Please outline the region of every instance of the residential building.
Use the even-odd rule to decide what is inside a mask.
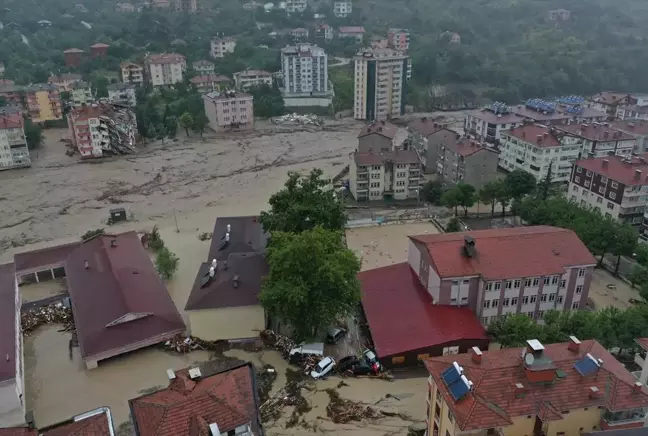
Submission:
[[[85,52],[82,50],[75,48],[71,48],[63,51],[64,56],[65,64],[68,67],[78,67],[83,59]]]
[[[211,47],[210,52],[212,58],[223,58],[226,54],[230,53],[234,53],[236,46],[236,39],[229,37],[223,38],[215,38],[211,40],[210,47]]]
[[[29,167],[31,164],[30,154],[28,148],[24,131],[24,122],[20,108],[0,108],[0,170],[22,167]]]
[[[189,317],[191,334],[208,340],[247,341],[257,341],[259,332],[266,328],[266,314],[258,299],[264,278],[269,274],[269,268],[265,258],[265,250],[268,237],[256,216],[220,217],[216,220],[208,260],[199,266],[195,281],[184,309]]]
[[[229,87],[231,80],[229,77],[224,76],[216,74],[209,74],[207,75],[195,76],[190,79],[191,84],[195,86],[197,91],[202,94],[206,94],[211,92],[223,90]]]
[[[352,0],[334,0],[333,5],[333,11],[335,16],[339,18],[344,18],[352,13]]]
[[[350,38],[355,39],[355,43],[362,44],[365,31],[364,27],[360,26],[343,26],[338,29],[338,38]]]
[[[611,128],[615,129],[634,137],[635,141],[634,153],[641,153],[648,152],[648,120],[639,119],[639,120],[628,120],[622,121],[618,120],[610,123]]]
[[[40,249],[20,252],[14,255],[15,275],[19,285],[24,285],[43,282],[56,279],[65,278],[65,262],[67,258],[73,251],[77,249],[81,242],[77,241],[70,243],[52,246]]]
[[[209,127],[216,132],[233,129],[247,130],[253,128],[254,124],[253,99],[253,95],[232,91],[214,91],[203,96],[206,116],[209,120]]]
[[[174,0],[174,7],[177,12],[187,12],[194,13],[198,11],[198,0]]]
[[[617,430],[613,429],[588,433],[585,433],[584,436],[648,436],[648,427],[638,427],[636,428],[619,429]]]
[[[370,44],[372,49],[383,49],[388,48],[389,43],[387,38],[383,36],[375,35],[370,38]]]
[[[90,46],[90,52],[92,57],[95,58],[102,57],[106,57],[108,52],[109,46],[109,45],[102,43],[94,43],[96,44]]]
[[[0,436],[110,436],[116,433],[110,408],[106,407],[101,407],[96,409],[74,416],[64,421],[36,429],[32,427],[17,427],[5,429],[0,429]]]
[[[509,436],[532,435],[578,435],[591,430],[606,430],[643,427],[648,403],[648,390],[604,347],[595,340],[580,341],[572,335],[567,343],[542,344],[536,339],[528,340],[525,347],[486,351],[476,348],[469,353],[453,356],[433,357],[423,361],[429,373],[428,386],[427,433],[452,436],[464,434]]]
[[[124,3],[117,3],[116,6],[116,11],[119,12],[123,12],[132,13],[136,11],[136,7],[131,3],[127,2],[122,2]]]
[[[527,227],[503,228],[431,235],[410,236],[408,262],[436,304],[467,306],[481,319],[482,324],[487,324],[506,314],[515,313],[525,314],[540,321],[547,310],[585,309],[594,267],[597,261],[573,231],[549,226],[532,226]]]
[[[77,82],[82,80],[82,76],[80,74],[70,73],[66,73],[59,75],[55,75],[48,78],[48,83],[57,87],[60,92],[67,91],[71,91],[71,85]]]
[[[510,111],[514,114],[526,120],[546,125],[557,125],[568,124],[572,118],[572,114],[557,111],[557,103],[553,101],[548,101],[540,99],[530,99],[524,104],[511,107]]]
[[[374,350],[382,365],[389,367],[395,367],[420,364],[422,360],[432,356],[452,355],[466,352],[474,346],[487,349],[489,340],[484,328],[470,308],[436,304],[407,262],[396,264],[360,272],[357,277],[360,283],[363,309],[371,335]]]
[[[571,13],[569,10],[563,9],[556,9],[554,10],[550,10],[547,17],[549,21],[569,21],[570,19]]]
[[[52,121],[62,119],[63,115],[62,110],[62,104],[59,92],[55,85],[47,84],[37,84],[25,88],[26,99],[28,114],[31,119],[34,123],[41,123],[47,121]]]
[[[511,112],[511,108],[503,103],[497,103],[485,108],[466,112],[466,117],[464,121],[464,134],[479,141],[495,145],[499,145],[501,138],[501,133],[507,129],[516,127],[522,123],[523,118]]]
[[[162,281],[136,233],[132,231],[117,235],[102,235],[84,242],[70,254],[65,263],[68,287],[81,355],[88,369],[96,368],[99,361],[165,341],[185,331],[185,325]],[[86,291],[92,286],[92,294]]]
[[[632,97],[631,94],[615,92],[605,91],[595,95],[589,99],[588,106],[606,113],[610,119],[611,118],[615,117],[619,108],[624,106],[637,104],[637,99]]]
[[[580,145],[581,149],[581,157],[601,157],[611,155],[621,155],[630,156],[634,150],[635,146],[635,137],[622,131],[612,128],[609,123],[597,123],[587,124],[579,124],[556,126],[557,130],[564,133],[562,140],[563,145],[567,146]]]
[[[333,39],[333,30],[331,26],[327,24],[321,24],[317,26],[316,27],[315,34],[315,38],[319,40],[330,41]]]
[[[68,127],[72,143],[78,150],[82,158],[96,158],[108,155],[129,153],[135,150],[137,131],[136,117],[133,109],[120,104],[100,103],[74,109],[67,114]]]
[[[198,60],[200,61],[193,62],[192,66],[195,73],[199,75],[214,74],[215,72],[215,63],[205,60]]]
[[[93,96],[91,86],[89,83],[82,81],[77,81],[70,85],[70,94],[72,102],[74,107],[78,107],[90,104],[93,100]]]
[[[133,107],[135,107],[137,102],[136,91],[136,87],[134,84],[126,83],[115,83],[107,85],[108,95],[108,99],[112,102]]]
[[[2,83],[0,83],[0,96],[5,100],[5,104],[17,107],[24,109],[25,105],[23,101],[23,87],[17,85],[12,81],[4,81],[7,79],[3,79]]]
[[[290,34],[293,38],[295,40],[304,40],[308,39],[309,35],[309,31],[307,29],[303,28],[295,28],[290,30]]]
[[[124,83],[129,83],[137,85],[142,85],[144,82],[144,68],[141,66],[132,62],[122,62],[120,66],[122,81]]]
[[[175,53],[164,53],[162,54],[150,54],[145,57],[145,62],[150,83],[154,86],[172,86],[183,81],[183,76],[186,70],[186,59],[183,55]]]
[[[311,44],[306,43],[286,47],[281,50],[281,60],[284,90],[286,94],[310,94],[315,93],[324,94],[328,94],[328,73],[327,56],[323,48]]]
[[[443,185],[449,187],[461,183],[465,183],[473,186],[478,189],[488,182],[497,179],[498,153],[492,148],[488,148],[477,142],[468,138],[460,138],[440,148],[438,153],[437,168],[438,180],[442,181]]]
[[[500,145],[499,166],[507,171],[522,170],[533,175],[537,181],[544,180],[551,167],[552,182],[566,182],[570,180],[572,164],[581,157],[582,149],[581,144],[566,144],[563,140],[564,134],[555,128],[537,124],[523,124],[512,129],[502,132],[502,139]]]
[[[234,74],[235,89],[245,91],[252,87],[264,85],[272,86],[272,74],[269,72],[261,70],[244,70],[246,71],[241,71]]]
[[[354,59],[354,69],[355,73],[354,86],[354,118],[360,120],[381,120],[399,116],[404,114],[407,76],[409,67],[409,60],[408,56],[398,51],[389,49],[365,49],[357,53]]]
[[[410,42],[410,31],[407,29],[393,28],[388,30],[387,39],[389,47],[400,51],[404,52],[408,51]]]
[[[639,346],[640,350],[635,354],[634,361],[641,370],[632,373],[638,378],[641,383],[645,385],[648,380],[648,338],[644,337],[635,339],[635,343]]]
[[[220,367],[217,373],[214,369],[217,365],[204,364],[200,366],[176,371],[170,369],[166,372],[170,382],[166,388],[129,400],[130,414],[133,419],[135,436],[183,435],[264,436],[259,409],[260,404],[257,389],[255,367],[248,362],[224,370]]]
[[[641,225],[648,201],[648,153],[635,156],[611,156],[583,159],[575,162],[571,175],[568,194],[570,199],[584,206],[588,206],[599,211],[602,215],[637,227]]]
[[[0,264],[0,346],[4,355],[0,362],[0,426],[5,427],[24,425],[26,411],[25,398],[23,348],[23,340],[20,320],[21,308],[21,297],[15,275],[14,264]]]
[[[409,149],[393,149],[389,151],[360,152],[355,150],[352,154],[353,159],[351,163],[349,176],[350,184],[350,192],[357,201],[367,201],[391,199],[398,200],[403,200],[411,198],[418,200],[422,186],[422,176],[420,160],[415,150]]]
[[[439,161],[439,151],[456,143],[460,136],[457,132],[447,129],[447,124],[436,122],[426,116],[412,122],[408,126],[409,139],[413,149],[417,151],[426,174],[436,174],[438,170],[437,165]]]
[[[286,3],[286,10],[287,14],[298,13],[304,12],[307,6],[307,0],[287,0]]]
[[[626,120],[630,121],[635,120],[648,120],[648,105],[641,105],[635,104],[633,105],[618,106],[616,111],[615,118],[622,120]]]
[[[398,131],[398,127],[392,124],[381,120],[381,122],[369,124],[362,129],[358,135],[358,142],[357,151],[361,153],[384,152],[390,152],[394,147],[394,139]]]
[[[607,114],[603,111],[587,106],[584,97],[572,95],[558,98],[552,106],[557,112],[570,116],[566,123],[568,124],[603,122],[607,119]]]

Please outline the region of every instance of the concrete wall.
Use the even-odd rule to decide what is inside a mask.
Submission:
[[[488,182],[497,178],[498,154],[495,152],[488,150],[484,150],[465,158],[464,163],[464,182],[473,186],[478,190]]]
[[[391,139],[377,133],[371,133],[373,134],[366,135],[358,139],[358,152],[362,153],[371,152],[377,153],[381,151],[391,151],[393,143]]]
[[[328,107],[331,103],[331,97],[301,97],[283,96],[285,107],[312,107],[310,106]]]
[[[265,314],[263,308],[259,305],[251,306],[206,310],[188,311],[189,316],[190,330],[191,334],[205,340],[213,341],[218,340],[234,340],[258,337],[260,331],[265,330]]]
[[[599,430],[601,415],[602,410],[595,406],[582,409],[570,410],[568,414],[563,414],[563,420],[549,421],[547,424],[547,434],[552,435],[562,432],[566,435],[579,435],[586,431]]]
[[[24,405],[21,401],[18,384],[15,378],[4,382],[0,383],[0,428],[6,427],[19,426],[25,424],[25,411],[23,407]]]

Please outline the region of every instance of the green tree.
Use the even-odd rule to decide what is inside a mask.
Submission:
[[[446,207],[451,209],[454,208],[454,215],[457,216],[458,214],[458,207],[462,205],[463,194],[461,190],[456,186],[444,192],[441,198],[441,204]]]
[[[531,174],[522,170],[515,170],[506,175],[505,183],[512,199],[519,199],[533,192],[536,187],[536,178]]]
[[[357,308],[360,301],[360,287],[357,277],[360,267],[360,262],[353,252],[346,247],[343,241],[343,233],[339,231],[326,230],[319,226],[299,233],[272,232],[272,243],[268,246],[267,256],[270,272],[263,286],[260,296],[261,303],[271,316],[281,319],[293,327],[298,340],[312,339],[319,330],[328,326],[337,319],[350,313]]]
[[[540,327],[533,319],[523,314],[509,314],[495,320],[488,325],[488,333],[491,338],[505,348],[520,346],[524,345],[528,339],[539,337]]]
[[[173,253],[166,247],[163,247],[157,251],[155,265],[156,263],[156,268],[161,277],[165,279],[169,279],[173,277],[178,268],[179,264],[179,260],[177,256]]]
[[[177,133],[177,126],[178,122],[176,117],[174,116],[169,116],[164,119],[164,124],[169,138],[175,138]]]
[[[342,230],[346,222],[346,216],[343,205],[336,197],[327,180],[322,179],[322,169],[313,169],[308,176],[301,176],[297,173],[290,172],[287,180],[282,190],[272,195],[269,200],[270,210],[262,212],[260,220],[265,230],[269,232],[279,231],[290,232],[301,232],[321,225],[324,229]]]
[[[455,232],[459,232],[462,231],[462,228],[458,218],[455,216],[450,219],[446,226],[445,231],[447,233]]]
[[[643,288],[648,282],[648,269],[640,265],[636,265],[633,269],[632,273],[628,278],[633,288],[636,286]]]
[[[499,187],[499,184],[497,180],[491,180],[482,186],[478,193],[478,197],[480,202],[491,206],[491,217],[493,217],[495,213],[495,207],[497,203],[497,195]]]
[[[25,136],[27,144],[29,150],[33,150],[41,146],[42,142],[44,138],[41,128],[30,120],[31,119],[26,118],[24,122],[24,128]]]
[[[199,112],[194,118],[193,127],[192,125],[193,130],[199,133],[201,138],[202,138],[205,130],[209,123],[209,121],[207,117],[204,112]]]
[[[495,197],[497,202],[501,205],[502,211],[502,216],[505,217],[506,208],[510,202],[512,198],[508,185],[505,180],[499,180],[496,186],[497,188]]]
[[[441,197],[443,193],[442,184],[440,181],[429,181],[424,184],[422,191],[422,195],[423,199],[427,202],[435,205],[439,205],[441,201]]]
[[[637,244],[638,236],[637,231],[627,224],[622,225],[617,225],[617,230],[615,233],[616,238],[615,239],[612,252],[617,257],[614,271],[614,275],[618,275],[619,271],[621,256],[631,256],[633,253]]]
[[[185,112],[180,116],[179,121],[180,126],[184,128],[186,133],[187,138],[189,135],[189,129],[193,127],[194,123],[194,119],[190,112]]]
[[[252,87],[247,91],[254,96],[254,115],[263,118],[269,118],[283,115],[285,111],[285,107],[283,98],[280,92],[277,88],[266,85],[260,85],[262,86]]]
[[[96,236],[102,235],[106,232],[105,231],[102,227],[98,229],[90,230],[86,232],[81,236],[81,240],[83,241],[87,240]]]
[[[642,243],[638,243],[636,248],[635,249],[634,257],[637,262],[642,265],[646,267],[648,267],[648,244]]]
[[[464,210],[464,216],[467,216],[468,212],[468,208],[473,206],[476,201],[476,191],[474,186],[468,184],[462,183],[458,183],[457,187],[460,193],[460,204]]]

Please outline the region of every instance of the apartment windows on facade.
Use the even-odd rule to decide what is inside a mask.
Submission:
[[[585,275],[586,269],[584,268],[580,268],[578,272],[578,277],[584,277]]]
[[[575,293],[577,294],[581,294],[583,289],[583,285],[578,285],[577,287],[576,285]]]
[[[579,307],[579,302],[577,301],[575,302],[573,302],[571,308],[574,309],[578,309]]]

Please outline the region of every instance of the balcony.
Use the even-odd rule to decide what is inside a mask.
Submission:
[[[634,361],[639,367],[643,368],[645,362],[646,356],[646,351],[642,350],[642,351],[635,354]]]
[[[606,410],[601,419],[600,426],[602,430],[625,429],[630,428],[638,428],[642,427],[646,418],[648,410],[647,408],[637,408],[623,411],[613,412]]]

